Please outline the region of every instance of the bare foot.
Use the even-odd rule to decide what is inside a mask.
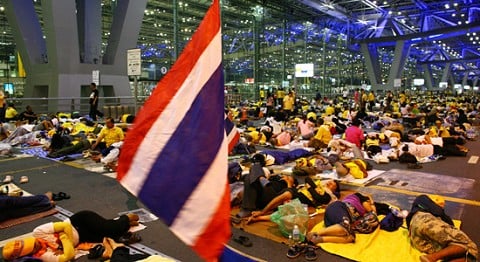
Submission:
[[[109,244],[112,248],[112,250],[114,250],[119,247],[126,246],[122,243],[118,243],[113,240],[114,239],[108,238],[107,237],[107,242],[108,240]]]
[[[132,213],[128,213],[127,215],[129,219],[130,225],[131,226],[138,226],[139,224],[139,216],[136,214]]]
[[[102,258],[106,260],[111,258],[113,252],[113,248],[110,244],[109,239],[106,237],[104,237],[103,241],[103,245],[105,250],[102,255]]]
[[[49,199],[51,204],[54,206],[56,204],[54,200],[53,202],[53,193],[50,191],[46,192],[45,194],[48,198]]]

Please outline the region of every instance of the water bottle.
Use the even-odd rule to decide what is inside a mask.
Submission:
[[[390,206],[389,208],[390,210],[395,216],[400,217],[401,217],[400,210],[394,207]]]
[[[300,241],[300,231],[298,225],[295,224],[292,231],[292,239],[294,243],[299,243]]]

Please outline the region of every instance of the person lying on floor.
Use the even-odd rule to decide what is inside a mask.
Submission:
[[[465,156],[469,149],[464,146],[465,142],[466,143],[464,139],[459,136],[441,137],[432,137],[427,134],[425,135],[421,135],[412,137],[413,142],[418,145],[433,145],[436,152],[438,152],[434,154],[438,154],[446,156]]]
[[[366,233],[370,233],[374,231],[378,225],[378,219],[376,219],[376,209],[372,197],[359,193],[355,193],[345,197],[343,200],[330,203],[325,210],[324,221],[325,227],[317,231],[312,231],[307,234],[307,240],[314,244],[327,242],[338,243],[353,243],[355,240],[355,232]]]
[[[252,211],[264,208],[271,200],[277,196],[287,188],[290,188],[296,186],[296,182],[292,177],[288,176],[271,175],[269,170],[265,167],[266,163],[265,155],[261,154],[256,154],[251,158],[252,164],[249,173],[244,178],[244,189],[240,212],[237,215],[237,217],[244,218],[250,216]]]
[[[8,261],[29,255],[47,262],[60,262],[72,260],[75,256],[75,247],[82,243],[99,243],[103,241],[104,237],[109,237],[120,242],[137,242],[140,240],[137,234],[128,233],[129,228],[139,224],[139,217],[135,214],[122,215],[117,219],[106,219],[100,215],[92,211],[85,210],[75,213],[68,219],[62,222],[52,222],[41,225],[37,227],[33,230],[33,236],[8,242],[3,249],[3,258]]]
[[[270,214],[279,206],[293,199],[298,198],[302,204],[306,204],[311,207],[316,207],[329,204],[330,203],[337,200],[340,195],[340,187],[338,182],[334,180],[318,180],[314,181],[309,177],[305,177],[305,185],[295,188],[288,188],[269,202],[261,211],[254,211],[247,221],[247,223],[270,220]]]
[[[349,175],[349,174],[357,179],[367,178],[368,174],[367,170],[370,170],[371,166],[365,160],[363,156],[363,152],[354,144],[345,140],[341,139],[335,139],[330,142],[329,147],[330,149],[328,158],[332,166],[336,166],[335,167],[336,172],[339,177],[343,177]],[[347,156],[353,154],[353,158],[346,160],[342,161],[341,158],[345,158]]]
[[[409,236],[413,247],[426,254],[420,257],[420,261],[425,262],[444,260],[453,261],[477,261],[478,257],[478,247],[464,232],[459,229],[455,228],[452,220],[444,211],[445,201],[441,196],[435,195],[419,195],[414,201],[410,212],[406,219],[407,226],[410,232]]]
[[[55,205],[55,203],[52,199],[52,192],[48,192],[43,194],[28,196],[10,196],[6,194],[0,194],[0,222],[15,218],[23,217],[29,215],[34,214],[52,209]],[[1,187],[3,191],[5,185]]]
[[[256,217],[264,216],[269,214],[275,210],[280,205],[293,199],[297,198],[304,204],[314,207],[325,205],[336,200],[339,196],[340,188],[338,182],[333,180],[327,180],[323,181],[319,180],[314,181],[309,177],[305,177],[305,185],[298,187],[290,187],[285,189],[268,203],[262,210],[252,212],[252,217],[249,221],[256,221]],[[260,221],[265,218],[259,218]]]

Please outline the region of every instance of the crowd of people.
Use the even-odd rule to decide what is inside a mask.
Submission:
[[[325,226],[322,230],[306,233],[306,244],[291,246],[286,255],[292,259],[302,252],[307,252],[308,246],[326,242],[345,243],[355,242],[355,233],[368,233],[380,223],[373,223],[377,210],[372,197],[358,193],[340,197],[340,182],[332,180],[312,180],[315,174],[334,171],[339,179],[350,174],[355,178],[366,178],[371,167],[367,159],[380,163],[395,161],[408,163],[407,168],[421,168],[421,163],[434,161],[451,157],[466,157],[469,151],[467,141],[477,140],[478,132],[476,128],[480,122],[480,101],[478,96],[440,94],[432,96],[387,91],[382,99],[372,91],[355,90],[352,96],[346,95],[330,98],[318,96],[310,101],[296,97],[295,90],[289,90],[281,100],[273,93],[268,91],[265,100],[250,104],[246,102],[240,107],[227,107],[226,112],[233,121],[237,121],[242,136],[241,147],[250,149],[242,154],[250,154],[250,161],[242,161],[244,168],[250,171],[243,177],[243,200],[240,204],[240,211],[232,221],[237,224],[242,218],[249,224],[259,221],[273,220],[278,207],[296,198],[305,206],[317,207],[322,206],[326,208],[324,219]],[[406,221],[411,231],[411,244],[425,254],[418,259],[425,261],[474,259],[478,257],[477,245],[463,232],[452,226],[451,219],[444,213],[442,204],[430,204],[440,196],[422,195],[415,200]],[[283,153],[304,150],[310,153],[288,160],[296,160],[292,173],[274,173],[265,166],[285,163]],[[243,109],[242,122],[235,118],[237,108]],[[404,211],[399,214],[403,219],[408,212]],[[250,116],[246,117],[244,112],[249,112]],[[426,227],[427,220],[432,225]]]
[[[246,153],[249,173],[240,177],[243,185],[238,218],[246,220],[248,224],[271,219],[271,215],[282,205],[294,199],[309,207],[325,206],[324,229],[305,233],[305,242],[312,245],[326,242],[353,243],[357,233],[368,233],[377,226],[358,223],[376,216],[377,208],[372,197],[358,192],[341,197],[339,180],[313,180],[313,175],[324,172],[335,172],[338,178],[350,175],[355,178],[365,178],[372,167],[367,159],[381,163],[398,160],[416,164],[408,167],[417,168],[422,161],[433,161],[451,156],[464,157],[468,155],[467,141],[476,139],[475,125],[480,121],[480,103],[477,96],[444,96],[420,98],[403,92],[395,93],[388,91],[382,99],[372,91],[356,90],[352,95],[323,98],[318,94],[312,101],[298,98],[294,90],[289,90],[281,100],[269,92],[251,109],[246,103],[234,108],[226,108],[227,115],[238,125],[242,138],[236,148]],[[116,120],[107,116],[103,127],[95,121],[97,116],[103,116],[98,110],[98,92],[93,84],[89,117],[70,119],[58,115],[38,116],[29,105],[24,112],[17,114],[13,105],[4,108],[5,117],[0,125],[0,143],[13,147],[21,145],[36,146],[43,145],[50,158],[64,157],[79,152],[96,162],[100,162],[109,170],[114,171],[126,132],[115,124]],[[3,257],[8,260],[32,254],[44,261],[66,261],[71,260],[73,249],[82,242],[101,242],[104,247],[103,258],[113,257],[115,250],[121,251],[120,239],[130,227],[137,223],[139,218],[132,215],[115,220],[108,220],[91,211],[83,211],[77,213],[67,221],[43,225],[35,229],[33,238],[18,240],[23,243],[8,243],[3,249]],[[434,261],[444,258],[478,257],[477,247],[465,233],[451,226],[451,220],[444,212],[440,197],[423,195],[416,198],[406,219],[411,232],[411,242],[414,247],[426,254],[419,258],[423,261]],[[0,204],[9,209],[27,205],[27,209],[0,214],[0,218],[5,219],[30,212],[53,207],[51,193],[21,199],[31,204],[21,204],[7,196],[0,196]],[[268,169],[268,165],[285,163],[290,160],[295,164],[292,174],[277,174]],[[294,245],[288,250],[287,257],[296,257],[306,246]],[[299,150],[295,156],[289,156],[288,160],[280,161],[290,150]]]

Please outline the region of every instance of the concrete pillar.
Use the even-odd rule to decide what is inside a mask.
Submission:
[[[376,86],[382,85],[381,76],[381,70],[378,58],[378,53],[376,45],[372,44],[362,43],[361,46],[361,50],[365,58],[365,64],[367,69],[367,73],[371,83],[372,87],[373,88],[378,87]]]
[[[424,72],[425,86],[426,86],[428,90],[430,90],[434,89],[435,86],[432,73],[431,66],[428,64],[423,64],[422,66],[424,70]],[[437,85],[436,87],[438,87]]]
[[[100,81],[99,90],[101,96],[132,96],[126,69],[127,50],[136,47],[142,21],[147,0],[117,0],[105,55],[101,58],[102,45],[101,40],[101,0],[42,0],[41,6],[42,10],[43,32],[32,1],[7,0],[6,8],[7,18],[13,30],[18,49],[23,58],[27,76],[25,90],[25,97],[40,98],[62,98],[83,97],[82,102],[85,106],[75,110],[86,113],[88,97],[90,91],[88,86],[92,79],[92,70],[100,70]],[[63,100],[55,101],[49,99],[48,111],[52,112],[60,107],[58,103],[72,103]]]
[[[403,71],[405,66],[406,60],[408,57],[411,45],[404,40],[400,40],[396,42],[396,43],[393,62],[391,67],[389,76],[387,84],[389,87],[393,88],[393,84],[395,79],[397,79],[401,78]]]

